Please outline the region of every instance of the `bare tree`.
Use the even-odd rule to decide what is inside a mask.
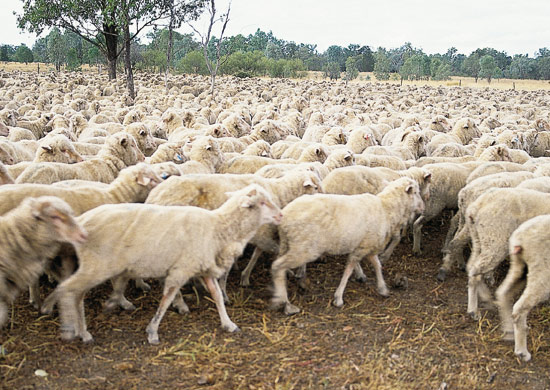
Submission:
[[[203,53],[207,67],[211,76],[211,87],[210,94],[214,95],[215,85],[215,79],[218,72],[219,68],[223,63],[221,50],[225,31],[228,23],[231,5],[231,0],[229,3],[226,13],[217,16],[217,11],[215,5],[215,0],[210,0],[209,4],[205,7],[210,16],[207,31],[206,33],[201,33],[194,26],[189,23],[187,23],[201,39],[201,44],[203,51]],[[210,57],[208,51],[209,44],[212,37],[212,32],[214,25],[219,22],[223,23],[222,26],[219,38],[215,46],[215,52],[213,58]]]

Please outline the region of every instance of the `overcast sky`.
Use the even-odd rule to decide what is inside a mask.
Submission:
[[[333,44],[344,46],[353,43],[370,46],[374,50],[380,46],[391,48],[397,47],[408,41],[428,54],[435,53],[445,53],[449,47],[455,46],[460,53],[468,54],[477,48],[490,47],[505,51],[509,54],[528,54],[532,57],[540,47],[550,47],[550,0],[527,0],[521,1],[499,0],[385,0],[379,1],[349,0],[233,0],[227,35],[241,34],[246,35],[253,33],[259,28],[266,32],[271,30],[276,37],[289,41],[316,44],[320,53]],[[22,0],[2,0],[2,11],[0,15],[0,43],[32,45],[36,38],[33,34],[23,33],[16,27],[16,18],[12,11],[21,12]],[[224,10],[229,0],[218,0],[218,9]]]

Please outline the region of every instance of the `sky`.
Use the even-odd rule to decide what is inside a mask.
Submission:
[[[351,43],[370,46],[374,51],[379,45],[388,49],[398,47],[407,42],[429,54],[444,53],[451,47],[456,47],[459,52],[467,55],[477,48],[491,47],[509,54],[528,54],[531,58],[539,48],[550,47],[550,0],[526,0],[522,1],[498,0],[386,0],[378,1],[350,0],[232,0],[230,18],[226,35],[252,34],[259,28],[267,33],[270,29],[277,38],[298,43],[317,44],[318,52],[323,52],[330,45],[346,46]],[[22,0],[2,0],[2,11],[0,15],[0,43],[17,45],[24,43],[31,47],[36,38],[34,34],[23,33],[17,27],[13,11],[20,13],[22,8]],[[228,0],[219,0],[215,2],[220,12],[227,8]],[[199,31],[205,21],[198,20]],[[190,32],[189,27],[178,30],[182,32]]]

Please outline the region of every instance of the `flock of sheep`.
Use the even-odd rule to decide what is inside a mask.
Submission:
[[[389,295],[381,268],[408,229],[412,229],[414,254],[421,253],[421,227],[446,209],[456,210],[443,249],[444,259],[437,278],[444,280],[455,264],[468,272],[468,313],[479,318],[479,300],[496,303],[501,316],[504,338],[515,340],[515,353],[528,361],[526,317],[531,309],[550,295],[547,283],[550,230],[550,102],[548,92],[504,91],[484,89],[418,87],[367,83],[344,85],[340,83],[314,81],[221,79],[218,92],[210,96],[208,81],[203,77],[174,76],[167,90],[158,75],[137,75],[137,100],[126,97],[122,81],[109,82],[102,76],[0,73],[0,327],[8,321],[8,307],[22,290],[29,289],[30,302],[47,314],[59,305],[62,339],[93,340],[86,328],[84,298],[88,290],[110,279],[114,290],[104,306],[134,309],[123,293],[130,279],[147,291],[145,278],[164,279],[163,299],[147,328],[148,342],[159,343],[158,326],[171,303],[181,314],[189,311],[179,289],[192,278],[198,278],[213,296],[224,330],[238,331],[225,309],[227,275],[247,244],[255,249],[241,276],[241,285],[247,286],[256,261],[264,251],[272,255],[273,296],[271,306],[291,315],[301,310],[289,301],[286,284],[288,271],[295,268],[297,277],[305,277],[306,265],[324,255],[349,255],[342,278],[334,296],[334,306],[342,306],[346,283],[352,274],[365,281],[361,260],[366,257],[374,268],[379,295]],[[511,264],[507,277],[493,295],[488,286],[495,268],[510,254]],[[56,289],[41,303],[39,279],[44,272],[59,282]],[[466,263],[463,251],[471,242],[471,256]],[[521,298],[514,304],[515,294],[523,288]]]

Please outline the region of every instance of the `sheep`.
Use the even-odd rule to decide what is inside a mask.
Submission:
[[[457,121],[454,125],[452,130],[445,134],[441,134],[434,136],[426,146],[426,154],[429,156],[439,145],[452,142],[459,143],[463,145],[469,144],[474,138],[478,138],[482,135],[479,129],[471,118],[464,118]]]
[[[531,189],[536,191],[550,193],[550,177],[546,176],[541,176],[530,179],[525,180],[518,185],[517,188]],[[535,171],[535,176],[537,173]]]
[[[270,158],[272,157],[269,143],[263,140],[258,140],[251,144],[246,147],[242,152],[243,155],[249,155],[266,157]]]
[[[57,286],[51,296],[53,300],[59,300],[62,339],[69,340],[79,336],[85,343],[94,339],[86,329],[83,308],[84,293],[95,286],[113,277],[114,294],[109,301],[116,300],[130,277],[165,277],[163,297],[155,315],[147,327],[148,343],[159,344],[158,326],[168,307],[181,287],[191,278],[200,276],[204,280],[217,306],[223,329],[232,332],[240,330],[229,318],[226,312],[221,291],[217,279],[231,267],[235,258],[241,254],[246,244],[260,226],[266,223],[278,223],[282,217],[280,209],[274,205],[269,194],[259,186],[253,185],[235,192],[220,208],[212,211],[194,207],[146,205],[133,204],[100,206],[76,218],[88,232],[88,239],[86,243],[77,247],[76,251],[80,266],[73,275]],[[147,245],[134,245],[139,237],[147,237]],[[168,247],[161,244],[170,235],[172,244]],[[110,251],[110,256],[103,256],[106,250]]]
[[[11,142],[7,140],[0,140],[0,160],[5,164],[10,165],[24,161],[32,161],[34,157],[36,150],[36,142],[30,141]],[[29,142],[33,142],[32,144]]]
[[[343,305],[342,296],[348,279],[356,265],[365,255],[374,267],[376,274],[378,293],[385,297],[390,293],[384,281],[378,255],[382,253],[390,242],[399,240],[402,227],[412,220],[416,214],[422,212],[424,205],[420,195],[418,184],[413,179],[401,178],[389,184],[379,195],[364,194],[358,195],[347,195],[319,194],[300,197],[288,204],[283,210],[283,218],[279,226],[280,246],[279,256],[271,265],[274,287],[272,305],[274,309],[284,304],[284,312],[288,315],[297,313],[300,309],[289,302],[286,289],[286,271],[315,260],[324,253],[335,255],[349,254],[348,261],[341,282],[335,293],[334,305],[339,307]]]
[[[182,148],[180,144],[167,142],[159,146],[155,152],[149,157],[147,157],[145,161],[150,164],[154,164],[158,163],[171,161],[177,164],[182,164],[189,160],[183,153]]]
[[[401,177],[409,177],[418,182],[423,201],[427,199],[429,195],[429,186],[431,178],[431,173],[424,168],[412,167],[407,170],[401,171],[396,171],[384,167],[372,168],[360,166],[337,169],[333,171],[323,180],[322,185],[325,193],[331,194],[354,195],[364,193],[379,194],[388,183]]]
[[[401,158],[404,160],[416,160],[426,154],[425,149],[425,139],[422,133],[416,132],[408,132],[403,135],[403,137],[399,143],[389,146],[375,146],[367,147],[364,152],[366,154],[370,153],[375,154],[389,155]]]
[[[468,162],[477,161],[476,157],[470,156],[465,156],[461,157],[422,157],[415,161],[414,165],[418,167],[422,167],[429,164],[444,163],[459,163],[457,164]]]
[[[474,145],[464,146],[460,144],[456,143],[448,143],[439,145],[432,153],[430,157],[461,157],[470,155],[474,154],[472,148],[476,148]]]
[[[149,128],[145,124],[138,122],[126,126],[125,131],[133,136],[139,148],[146,157],[151,156],[157,147],[154,139]]]
[[[496,188],[486,192],[470,205],[466,211],[464,228],[472,241],[472,252],[467,264],[468,280],[468,307],[467,311],[474,319],[478,319],[480,315],[478,304],[478,299],[490,300],[490,293],[482,277],[491,272],[504,260],[508,253],[508,241],[512,233],[522,223],[533,217],[544,214],[550,214],[550,194],[540,192],[527,189],[511,188],[497,189]]]
[[[40,139],[41,138],[50,131],[52,130],[51,124],[49,124],[50,120],[53,118],[53,114],[47,113],[42,115],[39,119],[34,121],[26,120],[21,120],[23,119],[17,121],[17,127],[25,128],[32,132],[36,139]]]
[[[497,144],[486,148],[484,152],[482,152],[478,158],[478,161],[502,161],[517,162],[512,160],[511,154],[511,150],[507,146],[503,144]]]
[[[114,181],[105,187],[90,181],[88,186],[68,187],[62,187],[45,184],[26,183],[0,187],[0,215],[4,214],[15,207],[24,199],[28,197],[49,196],[55,196],[64,200],[71,206],[75,215],[79,215],[90,209],[106,203],[144,202],[152,188],[159,184],[162,180],[152,169],[148,164],[141,163],[122,170]]]
[[[8,305],[14,301],[20,291],[35,283],[43,272],[49,258],[53,257],[59,249],[61,243],[69,243],[76,246],[80,245],[87,239],[87,233],[75,219],[72,211],[69,205],[61,199],[48,196],[49,197],[27,198],[7,214],[0,217],[0,328],[5,324],[8,318]]]
[[[550,215],[540,215],[521,224],[512,234],[509,241],[510,267],[506,277],[496,291],[496,301],[501,319],[501,325],[504,340],[515,340],[514,353],[525,361],[529,361],[532,357],[527,348],[527,336],[528,332],[527,319],[529,312],[538,304],[548,299],[550,292],[548,285],[548,274],[550,267],[548,263],[550,255],[547,243],[550,239]],[[515,292],[524,287],[525,287],[519,299],[513,304]]]
[[[443,263],[438,272],[437,279],[441,281],[445,280],[447,274],[455,262],[459,264],[462,269],[464,266],[464,260],[462,256],[463,247],[467,244],[467,237],[461,232],[464,227],[465,222],[464,215],[469,205],[473,203],[479,196],[491,188],[509,188],[519,186],[523,181],[534,178],[534,173],[526,171],[519,171],[515,172],[503,172],[480,177],[470,182],[458,192],[458,211],[453,218],[442,253],[444,253]],[[452,234],[456,234],[456,238],[450,239]]]
[[[207,136],[199,139],[193,142],[191,149],[188,155],[190,161],[186,162],[179,167],[182,174],[195,173],[214,173],[220,171],[225,164],[225,158],[218,145],[217,141],[213,137]]]
[[[50,137],[46,137],[40,142],[40,146],[37,148],[33,162],[27,161],[23,161],[13,165],[6,167],[11,177],[15,179],[29,166],[33,163],[44,162],[75,163],[84,161],[81,155],[77,152],[68,138],[61,134]]]
[[[72,179],[93,180],[108,183],[112,182],[123,168],[144,161],[145,157],[138,148],[133,137],[126,133],[122,132],[110,136],[96,158],[74,164],[50,163],[35,163],[31,165],[17,178],[16,183],[37,183],[50,184],[59,181]]]
[[[424,165],[423,168],[427,169],[431,174],[429,192],[429,197],[425,203],[425,212],[413,222],[413,253],[417,254],[421,254],[421,231],[424,224],[439,215],[445,208],[456,209],[458,206],[458,192],[466,185],[466,181],[471,172],[477,166],[476,162],[462,164],[442,163]]]
[[[505,172],[530,171],[532,170],[527,166],[511,162],[497,162],[490,162],[484,163],[475,168],[467,178],[467,184],[478,178],[484,176],[496,173]]]
[[[385,167],[390,168],[396,170],[403,170],[407,168],[406,164],[401,158],[394,156],[367,154],[369,153],[362,153],[354,156],[356,165],[361,165],[371,167]]]
[[[11,176],[8,171],[6,166],[1,162],[0,163],[0,185],[9,184],[13,184],[14,182],[13,178]]]

